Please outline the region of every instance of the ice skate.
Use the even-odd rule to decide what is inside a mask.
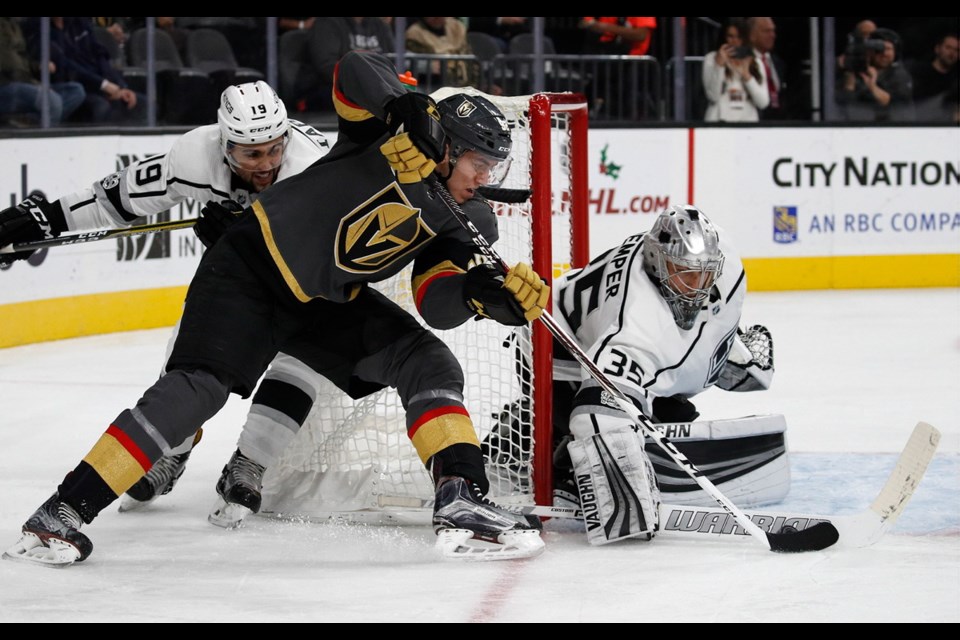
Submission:
[[[119,508],[119,512],[124,512],[142,509],[159,497],[168,494],[182,475],[191,451],[176,455],[166,455],[160,458],[147,473],[132,487],[123,495]]]
[[[443,557],[467,560],[496,560],[534,557],[543,552],[544,544],[540,536],[542,526],[538,518],[517,513],[496,505],[482,495],[477,485],[461,477],[448,476],[439,479],[433,518],[433,525],[438,537],[436,547]],[[471,544],[474,540],[489,544]]]
[[[230,529],[239,527],[247,514],[259,512],[261,504],[261,488],[265,468],[246,457],[237,449],[227,464],[217,484],[217,491],[220,498],[208,516],[208,521],[217,526]]]
[[[70,505],[60,500],[56,492],[31,516],[23,526],[21,538],[2,555],[4,559],[27,562],[54,568],[61,568],[83,560],[89,556],[93,549],[92,541],[79,531],[82,521],[79,515]]]

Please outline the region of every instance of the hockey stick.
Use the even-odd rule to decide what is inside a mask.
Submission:
[[[525,189],[512,189],[481,186],[476,190],[480,195],[488,200],[501,203],[523,203],[529,200],[532,194],[531,190]]]
[[[69,235],[62,235],[58,237],[34,241],[18,243],[0,247],[0,254],[6,254],[24,251],[33,251],[51,247],[84,243],[129,236],[190,228],[196,223],[197,219],[186,219],[177,221],[169,221],[124,228],[92,231]]]
[[[765,532],[724,495],[696,466],[653,426],[650,422],[589,358],[576,342],[560,327],[548,312],[544,311],[539,319],[556,339],[566,348],[600,385],[602,389],[611,395],[625,413],[633,419],[644,435],[655,441],[679,467],[683,470],[729,514],[733,516],[742,528],[772,551],[783,552],[796,552],[820,550],[833,545],[839,538],[838,529],[828,522],[819,523],[801,531],[786,533]],[[509,267],[483,236],[462,210],[457,202],[434,175],[428,179],[433,189],[462,226],[470,233],[475,244],[484,256],[506,273]]]

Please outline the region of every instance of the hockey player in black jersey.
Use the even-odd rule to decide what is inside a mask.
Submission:
[[[205,254],[189,289],[180,329],[164,374],[133,407],[121,412],[86,456],[23,526],[21,538],[3,557],[58,566],[85,559],[92,551],[92,542],[79,530],[139,479],[165,451],[184,440],[223,407],[231,391],[247,397],[271,360],[281,349],[320,372],[352,397],[361,397],[386,386],[395,386],[405,406],[408,436],[438,485],[433,524],[439,535],[453,531],[500,544],[501,557],[527,557],[543,551],[539,521],[492,505],[484,496],[488,485],[475,429],[462,401],[463,375],[459,364],[445,345],[406,312],[367,285],[387,278],[414,262],[413,290],[420,314],[430,325],[445,329],[477,316],[519,326],[540,317],[550,289],[527,264],[517,264],[505,276],[476,260],[471,237],[450,214],[427,178],[436,173],[488,240],[496,241],[496,221],[490,206],[474,194],[500,171],[510,152],[510,135],[501,113],[483,99],[453,95],[456,113],[474,134],[467,145],[448,145],[435,103],[427,96],[406,91],[386,57],[356,50],[340,60],[335,77],[334,99],[339,119],[338,141],[329,154],[310,168],[264,192]]]

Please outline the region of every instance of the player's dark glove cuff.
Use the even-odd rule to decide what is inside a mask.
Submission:
[[[476,266],[467,271],[464,287],[464,295],[466,304],[478,317],[491,319],[501,324],[511,326],[519,326],[526,325],[528,321],[525,316],[524,311],[511,292],[503,287],[504,277],[500,270],[490,264],[485,263]]]
[[[446,137],[440,122],[440,115],[435,102],[430,96],[418,93],[405,93],[393,99],[385,105],[386,124],[396,134],[402,126],[402,131],[408,133],[419,151],[428,159],[439,163],[444,157]]]
[[[238,203],[228,200],[219,203],[210,201],[202,208],[197,222],[192,229],[205,247],[209,248],[213,246],[232,224],[239,220],[245,210]]]

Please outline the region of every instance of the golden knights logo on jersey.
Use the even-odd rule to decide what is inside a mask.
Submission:
[[[337,233],[336,258],[337,264],[343,270],[355,273],[372,273],[380,270],[416,249],[436,235],[420,218],[420,209],[412,206],[397,184],[392,183],[359,206],[342,219]]]

